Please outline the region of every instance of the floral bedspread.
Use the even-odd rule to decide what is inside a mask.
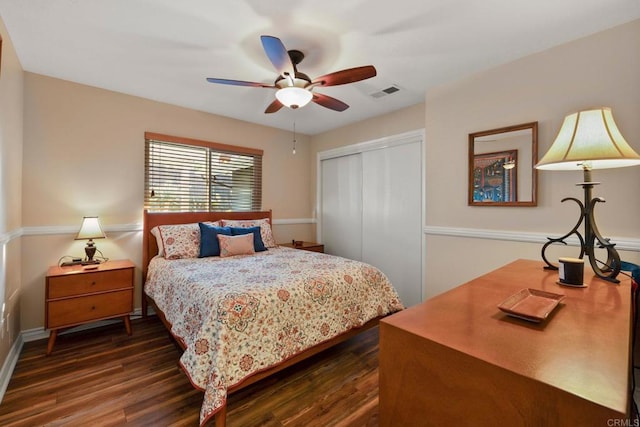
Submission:
[[[228,388],[239,383],[248,376],[277,364],[308,348],[365,323],[373,318],[399,311],[403,307],[395,290],[383,273],[368,264],[315,252],[278,247],[252,255],[169,260],[157,257],[151,261],[145,289],[172,325],[171,333],[187,347],[179,362],[194,385],[205,393],[200,415],[201,426],[225,404]]]

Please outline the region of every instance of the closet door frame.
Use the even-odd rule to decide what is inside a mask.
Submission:
[[[421,222],[422,228],[424,228],[426,207],[425,206],[425,199],[426,176],[424,156],[425,150],[425,133],[424,128],[374,140],[362,142],[320,152],[317,153],[316,168],[317,173],[316,180],[316,206],[315,210],[316,226],[316,240],[322,244],[322,161],[325,160],[355,154],[359,154],[369,151],[418,142],[420,145],[421,159],[421,200],[420,204],[421,208]],[[421,289],[421,293],[424,298],[425,292],[424,286],[425,280],[424,262],[425,254],[425,240],[423,230],[420,230],[421,234],[421,274],[422,280]]]

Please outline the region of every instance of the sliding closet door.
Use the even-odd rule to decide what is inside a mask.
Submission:
[[[422,245],[423,241],[422,158],[423,132],[415,131],[319,153],[319,180],[320,220],[318,237],[324,245],[327,253],[369,263],[384,272],[397,290],[404,305],[411,306],[422,302]]]
[[[322,160],[321,165],[321,240],[325,245],[325,251],[328,253],[356,260],[362,260],[362,157],[359,153]]]
[[[387,275],[397,290],[405,306],[410,306],[421,302],[422,265],[422,235],[421,142],[412,142],[362,153],[363,180],[362,203],[362,260],[379,268]]]

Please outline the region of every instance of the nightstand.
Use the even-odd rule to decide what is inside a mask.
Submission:
[[[297,244],[291,243],[281,244],[280,246],[310,251],[324,253],[324,245],[319,243],[311,242],[298,241]]]
[[[47,355],[51,354],[59,330],[95,321],[119,317],[123,318],[127,334],[131,335],[130,314],[133,310],[134,274],[135,265],[130,260],[117,260],[89,266],[77,266],[65,267],[53,266],[49,268],[46,275],[45,306],[45,329],[51,330],[47,348]]]

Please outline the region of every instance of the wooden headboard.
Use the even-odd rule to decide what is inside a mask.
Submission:
[[[207,212],[164,212],[158,213],[150,212],[145,209],[143,219],[143,243],[142,266],[142,298],[143,314],[146,314],[146,296],[144,290],[144,285],[146,280],[148,265],[152,258],[158,254],[158,246],[155,238],[150,232],[153,227],[160,225],[183,224],[210,221],[217,221],[222,219],[237,220],[247,220],[268,218],[270,223],[273,225],[271,210],[267,211]]]

